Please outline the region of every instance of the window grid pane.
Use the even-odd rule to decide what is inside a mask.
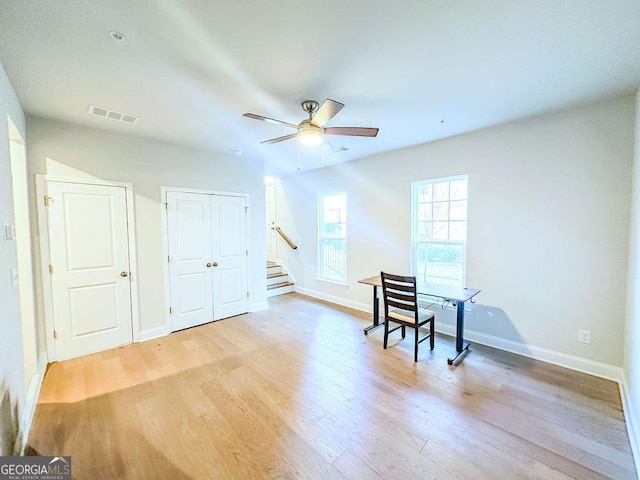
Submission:
[[[414,183],[414,201],[413,236],[412,240],[414,255],[412,267],[419,283],[436,283],[446,285],[462,286],[464,279],[464,271],[466,248],[468,180],[467,176],[434,180]]]
[[[346,281],[346,194],[333,194],[320,197],[319,242],[318,258],[319,262],[318,273],[319,278],[336,281]]]
[[[321,274],[321,278],[339,281],[346,280],[346,241],[343,239],[331,239],[327,238],[322,240],[321,245],[322,255]]]
[[[421,242],[417,246],[417,256],[416,275],[418,283],[435,283],[445,285],[460,285],[460,281],[463,273],[464,245],[444,244],[436,244]]]
[[[463,180],[450,181],[450,200],[467,200],[467,179]]]

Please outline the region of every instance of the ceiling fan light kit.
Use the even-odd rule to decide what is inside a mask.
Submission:
[[[302,121],[297,125],[290,123],[251,113],[244,113],[245,117],[277,124],[296,129],[296,133],[275,138],[261,142],[269,144],[281,142],[293,138],[297,137],[300,143],[307,145],[319,145],[323,140],[325,135],[341,135],[354,136],[375,137],[379,130],[378,128],[362,127],[330,127],[324,128],[324,125],[336,115],[344,106],[344,104],[327,98],[322,105],[313,100],[306,100],[301,103],[301,107],[310,117]]]
[[[297,134],[299,142],[305,145],[310,146],[316,146],[322,143],[324,133],[323,129],[312,124],[308,120],[304,120],[298,128],[298,134]]]

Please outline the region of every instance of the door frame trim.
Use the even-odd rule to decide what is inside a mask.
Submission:
[[[252,252],[251,233],[250,229],[251,225],[249,214],[250,210],[250,195],[247,193],[231,192],[180,187],[161,186],[161,199],[162,235],[164,290],[164,308],[166,331],[172,333],[172,321],[170,312],[171,300],[169,262],[164,261],[169,254],[168,235],[168,212],[166,208],[167,200],[167,193],[171,192],[182,193],[196,193],[210,195],[240,197],[245,199],[245,204],[248,209],[246,220],[246,242],[248,253],[245,260],[247,269],[246,273],[247,290],[249,293],[248,306],[249,312],[253,311],[251,298],[253,294],[252,287]]]
[[[48,191],[47,186],[49,182],[71,183],[102,186],[115,186],[125,188],[127,216],[128,244],[130,268],[131,315],[132,343],[140,342],[140,329],[137,261],[136,250],[134,204],[133,183],[113,181],[96,178],[85,178],[69,177],[41,174],[36,174],[36,203],[38,230],[38,239],[40,254],[40,275],[42,283],[42,294],[45,325],[45,340],[49,362],[57,361],[57,354],[55,346],[54,335],[53,305],[51,280],[48,268],[50,263],[48,217],[46,208],[43,200]]]

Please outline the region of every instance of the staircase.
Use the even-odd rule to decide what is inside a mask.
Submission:
[[[294,285],[284,267],[273,262],[267,261],[267,297],[270,297],[292,292],[294,291]]]

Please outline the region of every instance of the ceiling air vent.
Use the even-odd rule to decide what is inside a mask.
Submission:
[[[104,108],[91,105],[89,107],[89,114],[104,118],[107,118],[118,121],[131,124],[135,124],[139,122],[139,117],[131,115],[118,112]]]

